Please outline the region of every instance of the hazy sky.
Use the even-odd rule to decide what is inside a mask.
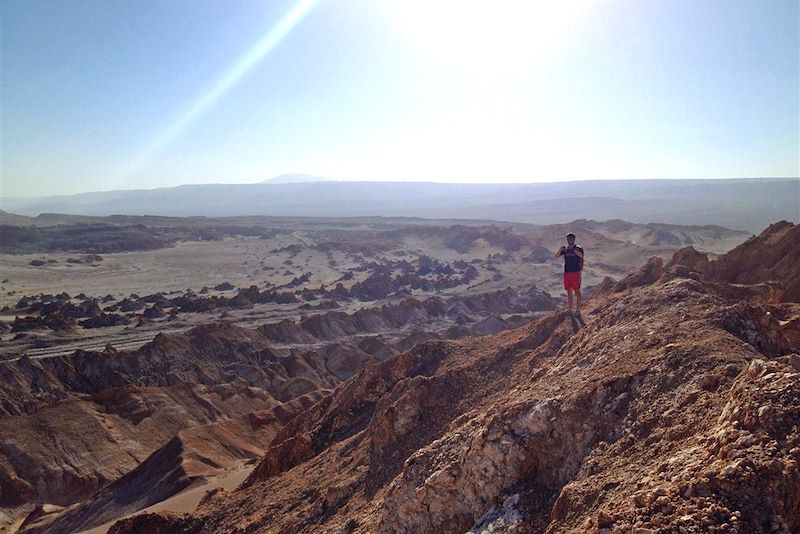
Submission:
[[[466,181],[540,181],[593,178],[703,178],[799,176],[799,10],[797,1],[626,0],[583,2],[387,0],[223,1],[3,0],[2,9],[2,189],[9,196],[58,194],[117,188],[147,188],[188,183],[260,181],[282,173],[310,173],[341,179]]]

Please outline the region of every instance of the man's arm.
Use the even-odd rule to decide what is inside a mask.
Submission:
[[[566,248],[563,244],[556,253],[554,257],[559,257],[565,252]]]
[[[584,257],[584,253],[582,248],[578,247],[574,248],[576,255],[582,258]]]

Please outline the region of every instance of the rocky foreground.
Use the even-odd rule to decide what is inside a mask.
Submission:
[[[369,362],[383,361],[423,341],[495,332],[529,322],[523,315],[555,308],[548,294],[532,289],[521,291],[509,289],[450,298],[404,299],[396,303],[364,308],[350,314],[335,310],[308,316],[298,322],[288,319],[248,329],[224,322],[199,326],[181,334],[159,334],[153,341],[133,350],[76,351],[72,354],[41,358],[23,357],[0,365],[0,513],[22,518],[21,529],[27,532],[75,532],[120,518],[262,456],[279,429],[301,411],[310,407]]]
[[[557,310],[521,328],[488,336],[425,343],[380,363],[372,363],[282,427],[253,473],[237,490],[209,492],[193,515],[143,514],[115,523],[111,532],[461,532],[747,533],[800,532],[800,306],[795,299],[800,250],[800,227],[780,222],[713,263],[691,249],[681,250],[668,264],[653,259],[637,273],[617,282],[607,281],[579,320]]]

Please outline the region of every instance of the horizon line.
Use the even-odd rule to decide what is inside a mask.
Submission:
[[[289,176],[306,176],[301,173],[284,173],[267,179],[250,182],[215,182],[199,183],[193,182],[147,188],[124,188],[91,190],[72,193],[59,193],[47,195],[6,195],[0,190],[0,199],[36,199],[68,197],[99,193],[156,191],[184,187],[241,186],[280,186],[284,185],[317,184],[367,183],[378,184],[426,184],[449,185],[491,185],[502,186],[547,185],[569,183],[600,182],[644,182],[648,181],[673,182],[731,181],[784,180],[800,180],[800,176],[773,176],[751,177],[744,176],[732,177],[704,178],[584,178],[564,179],[548,181],[511,181],[507,182],[473,181],[439,181],[434,179],[416,180],[344,179],[315,175],[308,175],[311,179],[304,181],[282,182],[270,182],[278,178]]]

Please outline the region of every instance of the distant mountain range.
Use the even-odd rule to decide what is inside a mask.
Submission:
[[[330,178],[311,175],[303,174],[284,174],[265,180],[259,183],[266,184],[275,184],[298,183],[323,182],[336,181]]]
[[[598,220],[623,219],[634,222],[660,222],[676,224],[715,224],[731,228],[758,232],[771,223],[783,219],[797,222],[800,218],[800,178],[706,180],[618,180],[515,184],[464,184],[421,182],[376,182],[334,181],[306,175],[286,175],[264,183],[191,185],[145,190],[125,190],[36,198],[5,198],[2,206],[3,210],[24,215],[58,213],[105,216],[110,214],[215,217],[253,215],[322,217],[368,216],[485,219],[542,224],[566,222],[581,218]]]

